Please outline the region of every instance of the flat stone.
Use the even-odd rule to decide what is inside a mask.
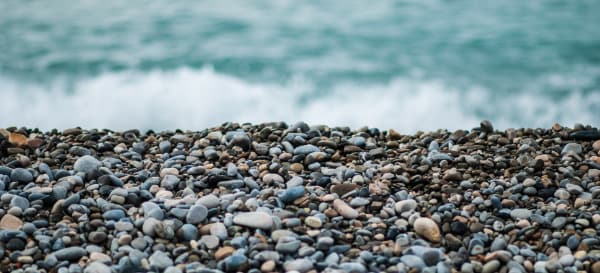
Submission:
[[[298,259],[285,262],[283,266],[286,272],[295,271],[302,273],[305,273],[313,269],[313,263],[310,259],[304,258],[302,259]]]
[[[168,267],[173,265],[173,261],[166,253],[159,250],[158,251],[154,251],[154,253],[149,257],[148,261],[150,262],[150,266],[157,269],[162,270],[166,269]]]
[[[225,246],[220,248],[215,252],[214,256],[217,261],[221,260],[233,254],[235,250],[233,247],[229,246]]]
[[[88,264],[83,271],[83,273],[111,273],[111,271],[110,267],[106,265],[101,262],[93,262],[89,264]]]
[[[341,199],[337,199],[333,201],[333,208],[341,215],[345,218],[348,219],[354,219],[358,217],[359,213],[345,202]]]
[[[521,208],[516,208],[518,209],[513,209],[510,213],[511,217],[516,220],[519,219],[529,219],[529,218],[532,214],[532,212],[530,210]]]
[[[10,214],[5,214],[0,220],[0,229],[5,230],[17,230],[21,229],[22,226],[23,228],[23,221],[19,218]]]
[[[208,210],[205,206],[200,204],[196,204],[189,209],[187,214],[186,217],[186,222],[190,224],[198,224],[205,220],[208,215]]]
[[[13,181],[15,181],[23,183],[27,183],[33,181],[33,175],[26,169],[20,168],[16,168],[14,169],[13,169],[10,176]]]
[[[267,230],[272,228],[273,224],[273,220],[270,215],[264,212],[244,212],[234,216],[233,221],[235,224],[253,228],[263,229]]]
[[[76,261],[78,260],[83,256],[87,255],[87,251],[84,248],[80,247],[68,247],[56,251],[52,253],[58,260],[63,260]]]
[[[406,212],[410,212],[414,211],[417,207],[417,203],[415,200],[411,199],[406,199],[408,200],[403,200],[396,202],[395,207],[395,211],[400,214]]]

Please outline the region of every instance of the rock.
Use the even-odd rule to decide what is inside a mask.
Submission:
[[[484,265],[481,272],[484,273],[494,273],[499,271],[501,265],[500,261],[496,260],[491,260]]]
[[[246,213],[241,213],[234,216],[233,221],[235,224],[253,228],[263,229],[268,230],[272,228],[273,224],[273,220],[270,215],[264,212],[244,212]]]
[[[305,218],[305,224],[310,227],[315,228],[319,228],[322,226],[322,222],[320,218],[314,216],[310,216]]]
[[[593,151],[598,152],[600,151],[600,140],[596,140],[592,145],[592,147]]]
[[[282,192],[283,193],[279,195],[280,200],[285,203],[287,204],[291,203],[305,194],[305,191],[304,186],[296,186],[287,189]]]
[[[235,254],[228,257],[223,260],[224,268],[225,272],[233,272],[244,271],[244,270],[247,266],[248,259],[244,256]]]
[[[150,262],[150,266],[153,268],[160,270],[164,270],[168,267],[173,265],[173,261],[166,253],[159,250],[158,251],[154,251],[154,253],[149,257],[148,261]]]
[[[33,181],[33,175],[26,169],[20,168],[16,168],[14,169],[13,169],[10,176],[11,178],[11,180],[23,183],[27,183]]]
[[[101,167],[102,163],[98,160],[92,156],[88,155],[85,155],[76,160],[76,161],[73,166],[73,169],[77,172],[82,172],[88,175],[93,173],[99,169]]]
[[[347,184],[339,184],[332,186],[330,190],[331,190],[332,193],[336,193],[338,196],[342,196],[358,188],[359,186],[355,184],[349,184],[345,183]]]
[[[208,215],[208,210],[205,206],[200,204],[196,204],[190,208],[186,216],[186,222],[190,224],[198,224],[205,220]]]
[[[87,251],[81,247],[68,247],[56,251],[52,253],[58,260],[64,260],[75,261],[79,260],[83,256],[87,255]]]
[[[9,208],[17,207],[24,211],[25,210],[29,208],[30,203],[27,199],[20,196],[15,195],[11,200],[10,205],[9,203]]]
[[[424,237],[428,240],[435,243],[440,242],[441,238],[441,234],[438,226],[432,219],[421,217],[416,219],[413,225],[415,232],[419,235]]]
[[[365,273],[368,271],[367,270],[363,264],[356,262],[345,262],[347,263],[342,263],[338,266],[345,272],[350,273]]]
[[[582,152],[582,148],[581,144],[577,143],[567,143],[563,148],[561,153],[562,155],[571,154],[581,154]]]
[[[487,133],[491,133],[495,130],[494,129],[490,121],[488,120],[483,120],[482,122],[481,120],[480,127],[481,131]]]
[[[308,272],[309,271],[313,269],[313,263],[310,259],[305,258],[301,259],[291,260],[284,263],[284,268],[286,272],[295,271],[302,273]]]
[[[532,214],[531,210],[519,208],[517,209],[513,209],[510,213],[511,217],[516,220],[521,219],[529,219],[529,218]]]
[[[84,273],[111,273],[111,271],[110,267],[100,262],[92,262],[86,266],[83,272]]]
[[[233,247],[229,246],[225,246],[220,248],[215,252],[214,256],[217,261],[221,260],[233,254],[235,250]]]
[[[16,146],[26,146],[27,142],[27,138],[25,135],[18,133],[9,132],[8,139],[9,143]]]
[[[196,202],[196,204],[202,205],[209,209],[215,208],[219,206],[220,202],[219,198],[214,195],[210,194],[199,198]]]
[[[457,181],[462,179],[462,174],[459,172],[458,172],[456,168],[452,168],[448,170],[447,170],[444,175],[443,178],[444,180],[451,181]]]
[[[341,199],[337,199],[333,201],[333,208],[341,215],[345,218],[348,219],[354,219],[358,217],[358,211],[357,211],[351,207]]]
[[[23,223],[21,219],[17,217],[10,214],[5,214],[0,220],[0,229],[5,230],[17,230],[21,229],[22,226],[23,228]]]
[[[411,199],[406,199],[408,200],[403,200],[396,202],[395,207],[395,211],[400,214],[406,212],[410,212],[414,211],[417,207],[417,203],[415,200]]]
[[[184,224],[181,228],[181,238],[186,241],[196,240],[198,237],[198,230],[195,225],[189,224]]]

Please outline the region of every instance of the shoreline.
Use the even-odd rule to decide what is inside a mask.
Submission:
[[[479,127],[468,130],[420,132],[411,135],[365,127],[355,130],[345,127],[310,126],[302,122],[290,125],[280,122],[253,125],[232,123],[199,131],[142,132],[135,130],[120,132],[74,128],[47,132],[13,127],[0,130],[0,272],[73,272],[96,273],[149,271],[160,272],[237,272],[380,272],[589,272],[600,273],[600,208],[600,131],[590,126],[577,125],[572,129],[556,124],[550,128],[495,130],[490,121],[482,121]]]

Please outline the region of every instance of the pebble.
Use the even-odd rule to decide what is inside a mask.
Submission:
[[[233,221],[235,224],[252,228],[263,229],[268,230],[272,228],[273,224],[273,220],[269,214],[262,212],[244,212],[246,213],[241,213],[234,216]]]
[[[187,214],[186,217],[186,222],[190,224],[198,224],[202,222],[207,218],[208,214],[208,210],[205,206],[200,204],[196,204],[189,209]]]
[[[83,271],[83,273],[111,273],[111,271],[110,267],[100,262],[93,262],[89,264],[88,264]]]
[[[345,218],[348,219],[354,219],[358,217],[358,212],[342,200],[341,199],[337,199],[333,201],[333,208],[341,215]]]
[[[20,182],[23,183],[27,183],[33,181],[33,175],[26,169],[20,168],[17,168],[13,169],[10,175],[11,179],[14,181]]]
[[[413,225],[415,232],[419,235],[424,237],[428,240],[432,242],[439,242],[441,239],[441,233],[437,224],[433,220],[423,217],[421,217],[416,219]]]
[[[101,162],[92,156],[88,155],[86,155],[81,157],[76,160],[73,166],[73,169],[77,172],[82,172],[88,175],[91,174],[100,168],[101,164]]]
[[[5,230],[20,230],[23,225],[23,221],[19,218],[10,214],[5,214],[0,220],[0,229]]]
[[[167,268],[168,267],[173,265],[173,261],[165,252],[158,250],[153,253],[148,259],[149,262],[151,267],[159,270],[163,270]]]
[[[87,252],[84,248],[80,247],[68,247],[56,251],[52,253],[58,260],[64,260],[75,261],[81,258],[82,256],[87,255]]]

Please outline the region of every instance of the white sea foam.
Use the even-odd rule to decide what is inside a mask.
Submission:
[[[80,126],[88,128],[109,128],[118,130],[134,128],[151,129],[201,129],[229,121],[260,123],[270,121],[284,121],[292,123],[301,120],[314,124],[345,125],[355,128],[366,125],[383,129],[393,128],[406,132],[444,128],[451,129],[476,127],[481,119],[490,119],[498,128],[517,127],[550,127],[554,121],[570,126],[577,122],[596,125],[600,97],[573,92],[566,99],[556,101],[548,97],[527,93],[501,97],[494,96],[489,90],[474,87],[467,90],[457,90],[440,81],[398,78],[388,83],[379,85],[354,85],[343,82],[319,96],[307,95],[316,93],[309,80],[296,80],[284,85],[268,84],[258,84],[215,72],[209,68],[199,70],[181,69],[169,72],[156,71],[147,73],[135,72],[108,73],[92,78],[81,80],[71,86],[58,80],[50,85],[26,84],[4,77],[0,78],[0,128],[15,125],[47,129]]]

